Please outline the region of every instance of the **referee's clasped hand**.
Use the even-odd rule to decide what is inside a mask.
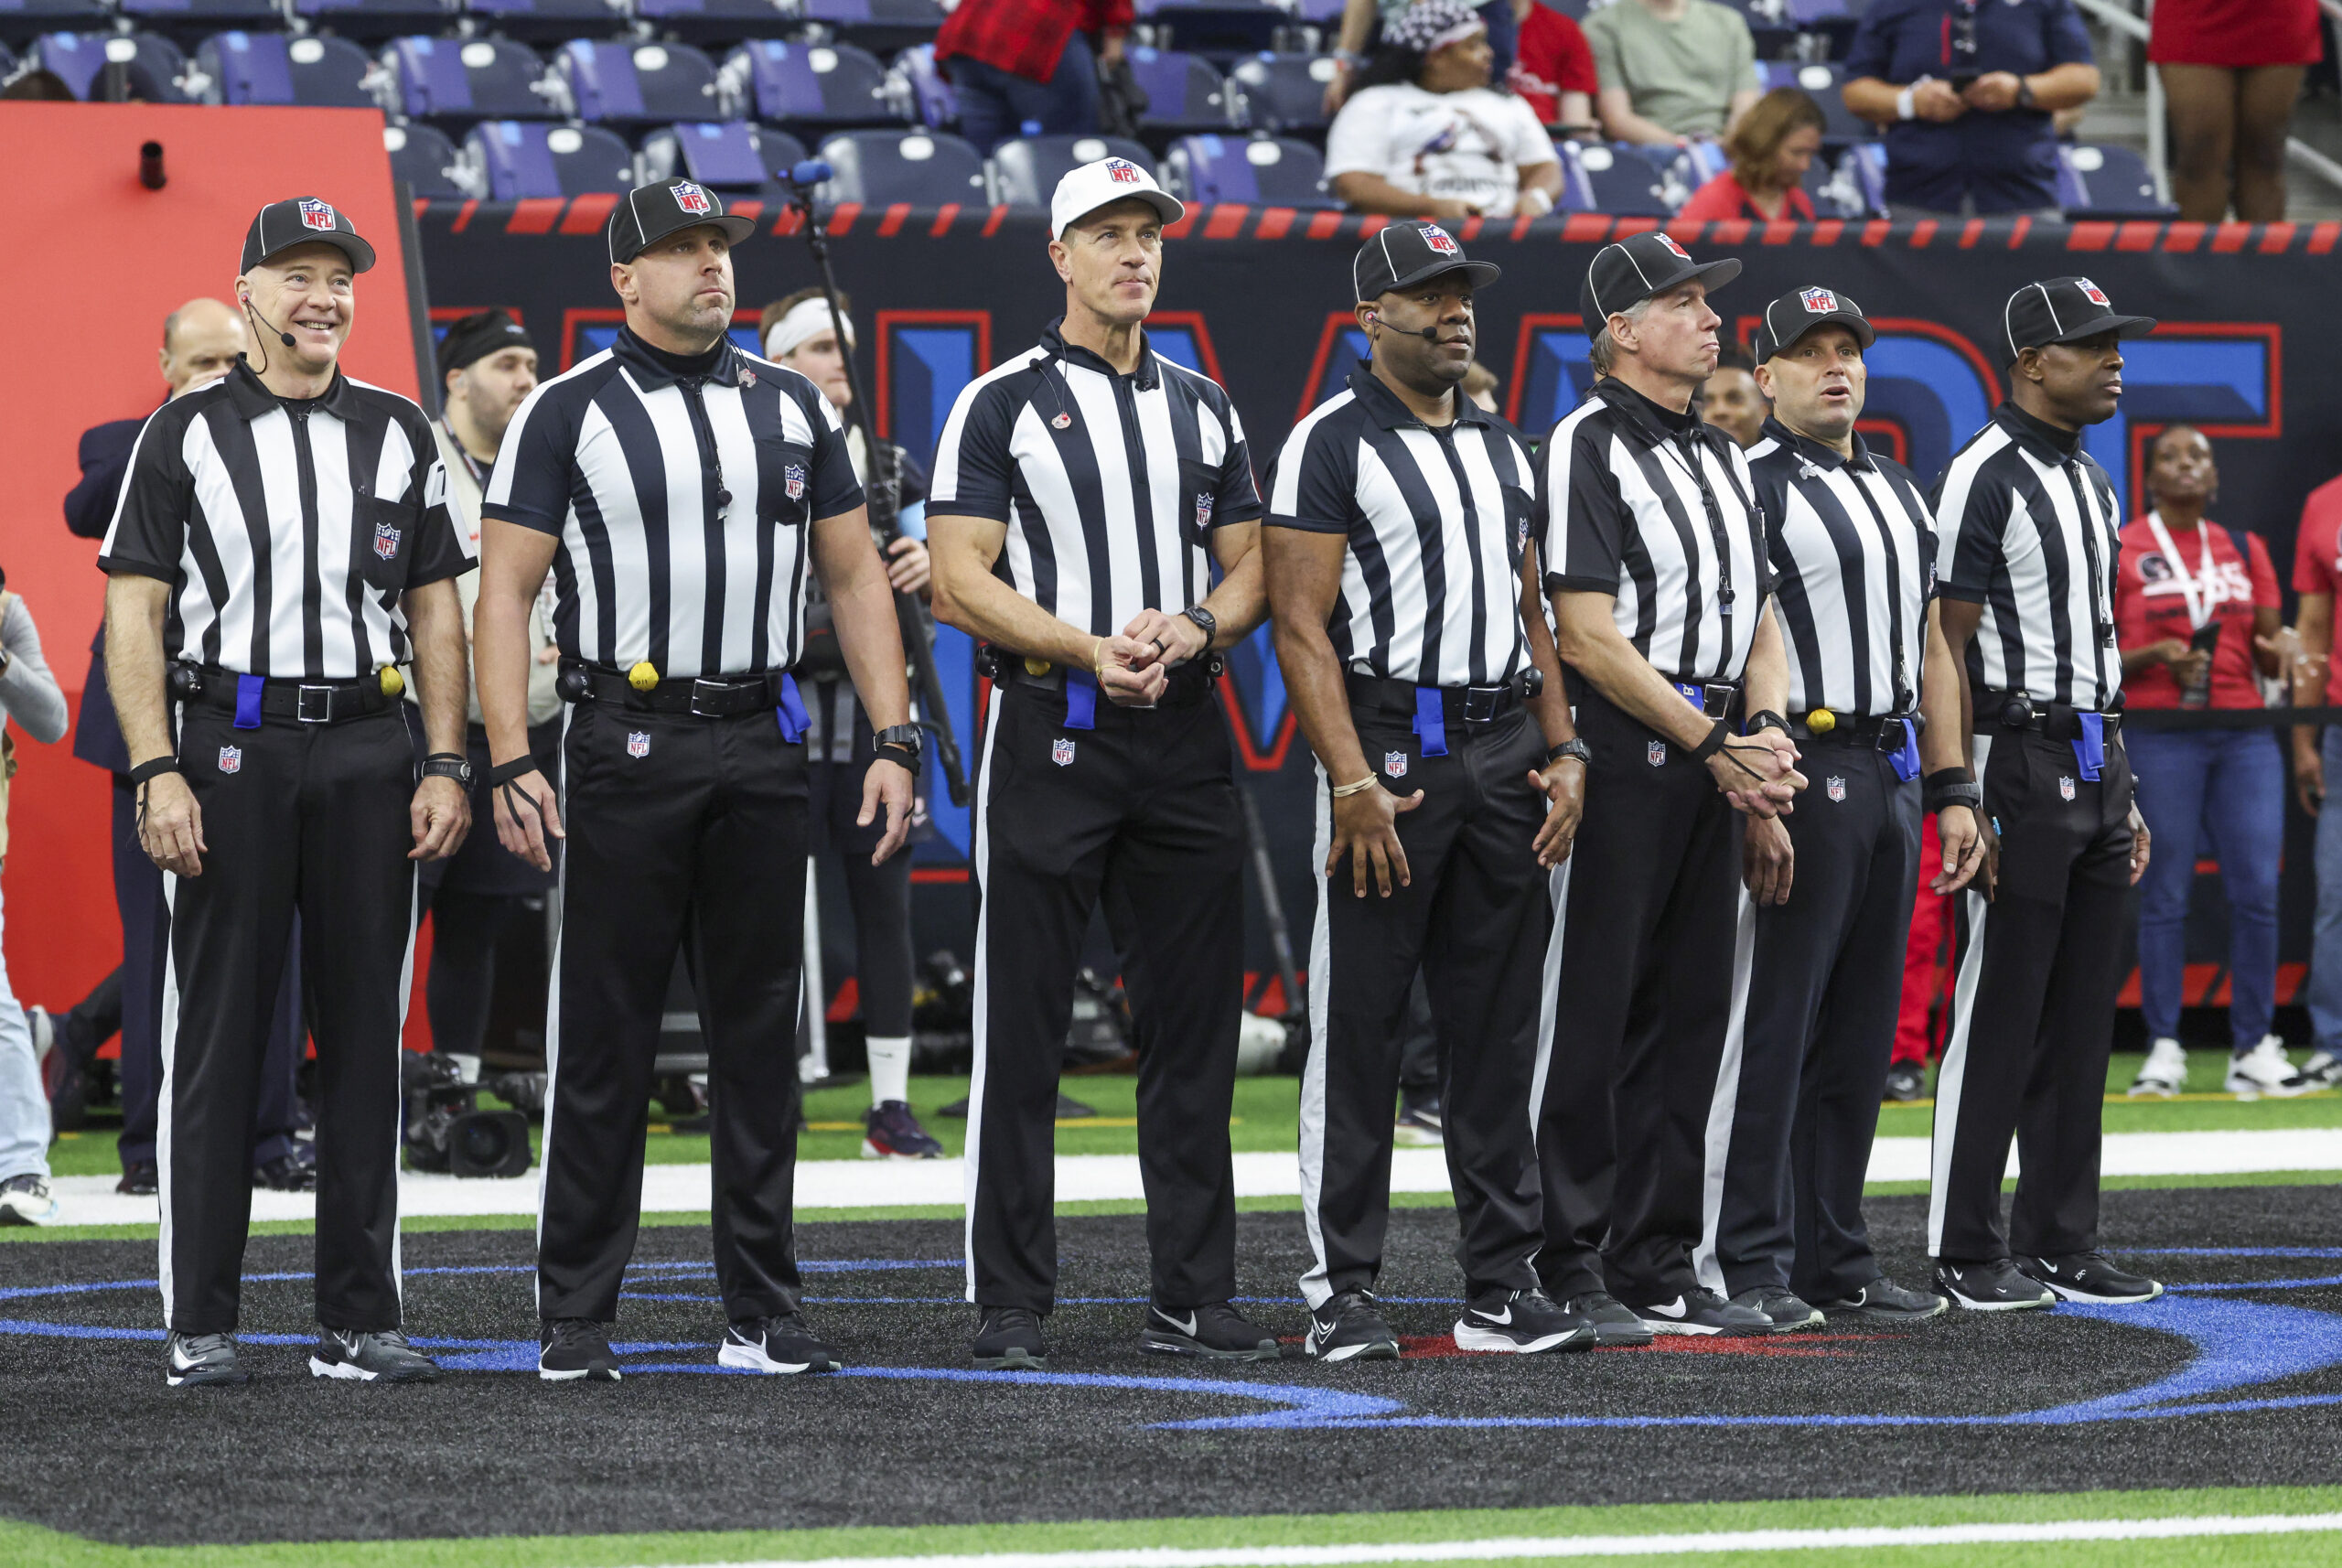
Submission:
[[[1419,807],[1424,799],[1421,789],[1405,797],[1395,795],[1377,782],[1374,788],[1332,800],[1333,832],[1325,874],[1334,876],[1346,854],[1350,858],[1355,897],[1367,896],[1370,873],[1380,895],[1388,898],[1395,887],[1408,886],[1412,881],[1405,853],[1396,831],[1396,817]]]
[[[1766,727],[1754,735],[1732,739],[1708,759],[1707,765],[1719,788],[1735,809],[1755,817],[1767,818],[1792,811],[1795,793],[1806,787],[1807,779],[1795,768],[1799,757],[1792,739],[1777,730]]]
[[[410,821],[415,846],[407,855],[411,860],[430,861],[448,858],[458,851],[470,828],[470,808],[467,794],[456,780],[437,776],[422,779],[410,803]]]
[[[1100,639],[1093,655],[1093,671],[1101,692],[1116,705],[1140,707],[1154,706],[1168,685],[1168,666],[1161,660],[1155,645],[1124,635]]]
[[[201,854],[209,850],[203,836],[200,808],[185,779],[177,773],[160,773],[140,787],[138,830],[142,846],[158,868],[181,877],[194,877],[201,874]]]
[[[1170,616],[1152,607],[1139,612],[1123,629],[1123,637],[1141,646],[1133,666],[1161,665],[1166,669],[1176,666],[1207,652],[1207,638],[1196,622],[1183,616]]]
[[[915,804],[915,779],[911,769],[888,757],[876,757],[865,771],[863,800],[856,825],[866,826],[876,821],[882,807],[886,816],[886,829],[870,859],[874,866],[881,865],[903,846],[913,820]]]
[[[500,845],[542,872],[553,869],[549,843],[564,838],[555,792],[541,771],[532,771],[492,790],[496,829]]]

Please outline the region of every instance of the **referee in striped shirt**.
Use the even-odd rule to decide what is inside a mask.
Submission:
[[[1029,349],[962,391],[940,441],[928,505],[936,616],[988,643],[994,685],[983,725],[974,829],[978,904],[973,1073],[966,1133],[968,1297],[981,1308],[972,1357],[981,1369],[1040,1367],[1046,1356],[1040,1324],[1055,1300],[1054,1114],[1076,962],[1101,899],[1128,988],[1141,1052],[1137,1110],[1153,1279],[1141,1349],[1219,1359],[1273,1359],[1276,1340],[1233,1308],[1235,1207],[1229,1132],[1241,989],[1242,844],[1227,726],[1214,698],[1215,653],[1246,636],[1263,616],[1256,494],[1241,424],[1223,388],[1155,354],[1142,330],[1162,277],[1162,227],[1184,210],[1138,165],[1110,157],[1069,171],[1053,194],[1048,256],[1065,286],[1065,314]]]
[[[2098,1247],[2101,1110],[2116,996],[2124,967],[2125,904],[2150,854],[2120,736],[2122,662],[2112,612],[2122,519],[2110,478],[2081,446],[2081,427],[2111,418],[2122,396],[2122,340],[2153,331],[2154,319],[2116,314],[2107,295],[2087,277],[2063,277],[2024,285],[2004,306],[2011,396],[1950,461],[1936,494],[1942,626],[1959,670],[1987,827],[1984,869],[1957,912],[1961,945],[1951,1024],[1937,1080],[1928,1241],[1939,1287],[1963,1307],[1994,1311],[2053,1305],[2058,1299],[2116,1304],[2152,1300],[2163,1286],[2114,1263]],[[2022,1165],[2006,1230],[2002,1227],[2000,1189],[2013,1135]]]
[[[1783,650],[1770,615],[1764,532],[1745,456],[1728,436],[1689,412],[1693,392],[1717,363],[1719,319],[1706,295],[1739,273],[1736,260],[1697,263],[1669,236],[1653,231],[1601,248],[1580,296],[1598,381],[1585,403],[1561,421],[1540,450],[1538,538],[1579,731],[1591,750],[1584,824],[1572,860],[1552,874],[1557,920],[1546,966],[1546,1067],[1535,1089],[1548,1244],[1537,1260],[1547,1291],[1566,1309],[1593,1319],[1604,1343],[1647,1343],[1650,1333],[1762,1333],[1767,1319],[1699,1287],[1692,1256],[1701,1234],[1706,1122],[1733,1001],[1743,813],[1776,814],[1802,785],[1792,742],[1775,729],[1741,736],[1744,680],[1764,690],[1779,685]]]
[[[1299,1112],[1304,1218],[1315,1261],[1300,1282],[1314,1316],[1305,1348],[1326,1360],[1395,1359],[1401,1347],[1372,1295],[1387,1228],[1394,1103],[1409,988],[1422,969],[1441,1036],[1442,1108],[1468,1300],[1454,1333],[1462,1350],[1528,1353],[1593,1348],[1594,1325],[1563,1313],[1541,1289],[1531,1262],[1542,1242],[1541,1187],[1528,1101],[1535,1071],[1542,952],[1550,927],[1540,867],[1566,858],[1582,804],[1586,751],[1572,727],[1543,614],[1531,526],[1535,475],[1517,431],[1462,394],[1475,344],[1474,295],[1499,276],[1434,223],[1411,220],[1382,228],[1353,260],[1356,310],[1371,358],[1290,435],[1272,474],[1264,555],[1280,665],[1317,759],[1316,851],[1324,878],[1310,961],[1311,1038]]]
[[[1743,951],[1750,954],[1741,1016],[1728,1037],[1709,1125],[1706,1230],[1698,1257],[1703,1283],[1766,1316],[1777,1332],[1821,1326],[1825,1314],[1893,1320],[1932,1316],[1946,1309],[1942,1297],[1896,1285],[1879,1270],[1861,1217],[1862,1192],[1899,1012],[1902,966],[1920,865],[1921,770],[1961,776],[1959,682],[1936,618],[1933,527],[1918,481],[1900,465],[1870,450],[1854,427],[1864,405],[1872,328],[1853,299],[1825,287],[1802,287],[1767,306],[1754,344],[1756,379],[1775,412],[1747,456],[1763,512],[1786,657],[1786,687],[1751,693],[1755,724],[1789,733],[1818,784],[1794,815],[1749,822]],[[1971,785],[1938,800],[1945,865],[1932,890],[1945,894],[1966,883],[1981,856]]]
[[[534,390],[510,425],[483,502],[483,585],[476,611],[478,685],[492,755],[498,833],[507,848],[545,869],[549,837],[565,837],[546,1043],[549,1072],[539,1223],[540,1378],[618,1380],[607,1333],[637,1231],[651,1077],[665,997],[680,950],[693,979],[712,1071],[714,1262],[728,1329],[720,1364],[763,1374],[831,1370],[840,1363],[802,1317],[791,1212],[800,1097],[795,1059],[808,829],[807,715],[790,671],[803,650],[808,575],[822,579],[847,669],[877,731],[859,820],[886,822],[873,863],[896,853],[907,834],[919,755],[891,589],[871,539],[838,414],[811,381],[733,346],[733,246],[754,231],[700,185],[677,179],[636,188],[613,209],[607,231],[612,282],[627,317],[615,344]],[[530,610],[549,569],[557,585],[553,624],[567,710],[560,799],[531,754],[527,726]]]
[[[170,1385],[244,1381],[233,1337],[252,1183],[250,1153],[259,1078],[294,914],[298,913],[320,1087],[314,1375],[361,1380],[426,1380],[438,1369],[403,1341],[398,1259],[399,1041],[408,993],[417,862],[452,855],[467,833],[463,625],[455,580],[474,562],[446,508],[446,479],[427,420],[410,400],[343,375],[337,360],[354,322],[357,278],[376,257],[345,216],[323,200],[298,198],[262,208],[245,241],[236,290],[259,357],[167,403],[145,422],[99,562],[107,573],[107,677],[129,755],[144,847],[163,871],[169,914],[157,1131],[161,1279]],[[398,701],[408,660],[416,666],[430,756],[418,775]]]

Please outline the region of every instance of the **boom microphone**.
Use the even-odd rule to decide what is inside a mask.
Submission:
[[[276,334],[285,347],[291,349],[297,346],[295,338],[288,332],[279,329],[261,317],[247,296],[242,302],[246,311],[256,321]]]

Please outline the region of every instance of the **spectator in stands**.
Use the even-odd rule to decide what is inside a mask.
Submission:
[[[1550,210],[1561,188],[1561,167],[1551,140],[1524,100],[1488,88],[1492,58],[1483,21],[1466,0],[1421,0],[1385,29],[1383,43],[1358,90],[1345,103],[1327,134],[1327,176],[1333,192],[1356,211],[1454,220],[1470,216],[1540,215]]]
[[[2138,940],[2141,999],[2152,1047],[2130,1093],[2172,1096],[2186,1088],[2186,1058],[2177,1037],[2185,957],[2185,929],[2200,833],[2208,833],[2230,907],[2231,1058],[2226,1082],[2231,1093],[2293,1096],[2314,1087],[2295,1072],[2272,1026],[2277,960],[2277,900],[2285,788],[2283,755],[2267,728],[2169,730],[2125,727],[2123,744],[2137,782],[2137,803],[2158,849],[2142,881]],[[2275,678],[2283,670],[2278,585],[2266,546],[2257,535],[2207,520],[2218,475],[2208,440],[2184,424],[2165,429],[2152,448],[2148,514],[2123,528],[2114,604],[2127,711],[2199,707],[2260,710],[2265,703],[2255,673]]]
[[[1543,125],[1567,133],[1599,134],[1592,108],[1598,87],[1598,76],[1590,43],[1576,20],[1539,0],[1515,0],[1513,10],[1517,29],[1517,58],[1508,78],[1509,87],[1531,105]]]
[[[2284,160],[2288,126],[2307,69],[2322,57],[2318,0],[2163,0],[2154,7],[2148,55],[2162,77],[2170,118],[2173,194],[2184,220],[2218,222],[2227,216],[2231,201],[2240,221],[2279,221],[2285,217]]]
[[[57,1218],[59,1207],[51,1193],[47,1152],[52,1132],[48,1103],[27,1016],[16,1001],[0,959],[0,1225],[50,1223]],[[20,596],[0,585],[0,715],[42,744],[53,744],[66,734],[69,710],[58,684],[45,661],[32,616]],[[14,736],[0,726],[0,869],[5,866],[8,781],[16,769]]]
[[[1784,87],[1765,93],[1735,125],[1724,144],[1732,166],[1703,185],[1676,215],[1684,220],[1814,220],[1815,210],[1802,183],[1821,146],[1825,117],[1820,104],[1797,88]]]
[[[1746,350],[1734,344],[1720,350],[1716,368],[1701,388],[1696,406],[1702,421],[1724,431],[1742,449],[1751,447],[1759,440],[1770,408],[1754,379],[1754,360]]]
[[[1025,134],[1097,134],[1099,128],[1099,62],[1118,63],[1133,14],[1132,0],[961,0],[936,35],[935,58],[950,76],[959,111],[962,134],[988,156],[1003,141]]]
[[[2054,114],[2089,103],[2101,85],[2090,41],[2072,0],[1873,0],[1861,17],[1846,66],[1845,103],[1855,114],[1886,127],[1886,199],[1896,217],[2031,212],[2055,216],[2057,207]]]
[[[1596,107],[1603,128],[1615,140],[1661,145],[1724,135],[1760,97],[1753,38],[1741,13],[1714,0],[1617,0],[1588,16],[1583,27],[1595,58],[1599,84]]]
[[[2313,1032],[2314,1053],[2303,1067],[2304,1076],[2328,1088],[2342,1084],[2342,809],[2329,816],[2323,811],[2327,776],[2342,777],[2342,725],[2302,725],[2293,731],[2295,788],[2302,809],[2316,820],[2315,852],[2316,897],[2312,956],[2305,999]],[[2293,585],[2298,595],[2293,699],[2299,707],[2318,707],[2328,703],[2334,653],[2342,650],[2342,624],[2334,614],[2337,585],[2342,586],[2342,477],[2318,487],[2305,500],[2298,528]]]
[[[1385,28],[1419,0],[1345,0],[1335,56],[1336,70],[1326,89],[1324,113],[1332,117],[1358,86]],[[1492,81],[1509,80],[1516,58],[1516,16],[1522,0],[1469,0],[1488,29]]]

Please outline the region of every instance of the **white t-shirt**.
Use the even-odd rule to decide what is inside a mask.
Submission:
[[[1376,174],[1402,190],[1419,195],[1473,202],[1488,217],[1513,216],[1521,169],[1558,161],[1553,145],[1528,102],[1517,96],[1483,88],[1438,94],[1410,83],[1368,87],[1348,98],[1327,133],[1327,177],[1355,172]]]

